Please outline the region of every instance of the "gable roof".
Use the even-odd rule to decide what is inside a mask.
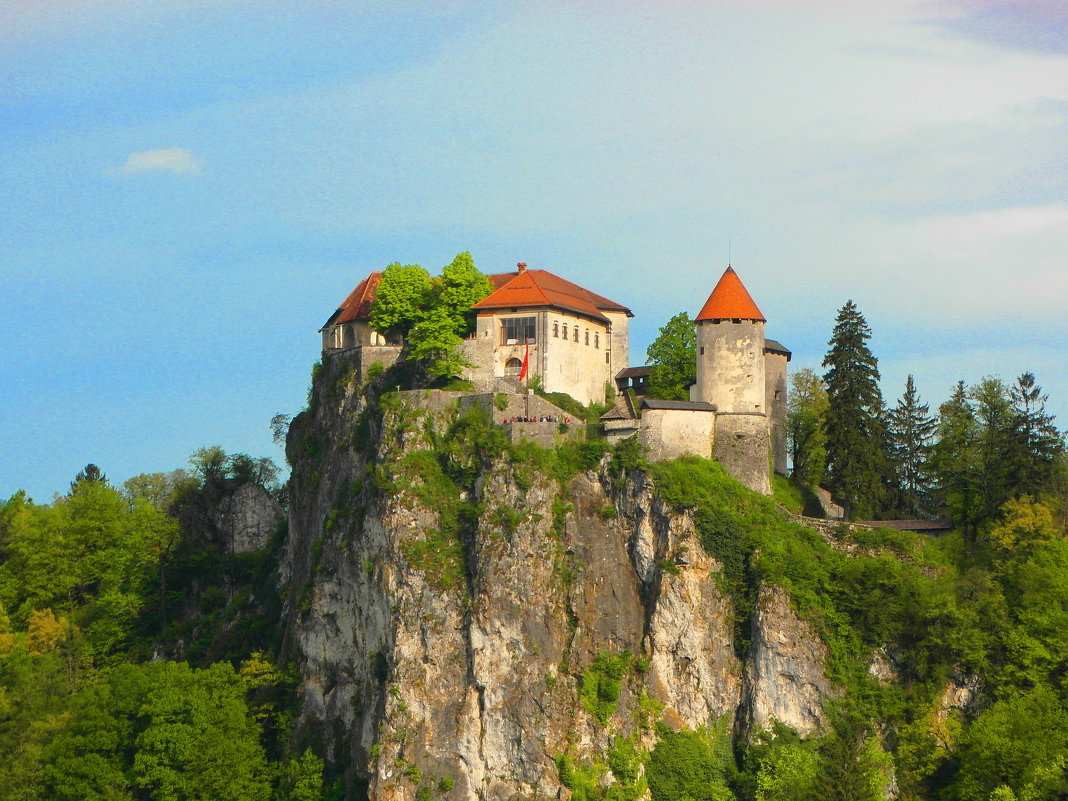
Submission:
[[[554,306],[577,312],[603,321],[607,320],[600,310],[625,313],[629,317],[634,317],[628,308],[543,270],[523,270],[486,275],[494,289],[490,295],[471,308],[485,310],[511,307]],[[359,283],[320,329],[353,321],[367,321],[382,273],[375,270]]]
[[[506,308],[525,308],[551,306],[574,312],[602,321],[608,321],[603,312],[607,311],[625,313],[629,318],[634,315],[624,306],[583,288],[548,271],[537,269],[522,269],[515,273],[504,274],[508,279],[486,298],[473,306],[475,310],[488,311]]]
[[[365,320],[369,317],[370,308],[375,296],[375,292],[382,276],[382,271],[374,271],[359,283],[324,324],[321,330],[329,326],[349,322],[353,320]]]
[[[728,266],[695,319],[695,323],[706,320],[743,319],[765,322],[765,319],[732,267]]]

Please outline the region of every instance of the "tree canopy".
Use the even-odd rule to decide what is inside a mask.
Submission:
[[[696,382],[696,329],[687,312],[683,311],[671,318],[659,331],[658,335],[647,349],[647,359],[652,368],[649,377],[648,393],[650,397],[668,400],[689,400],[689,386]]]
[[[827,457],[825,424],[829,403],[826,388],[821,378],[810,368],[804,368],[792,374],[787,403],[787,438],[793,469],[792,475],[797,482],[807,486],[818,486],[824,478]]]
[[[488,278],[477,269],[469,251],[457,255],[450,264],[444,267],[440,276],[433,278],[420,266],[395,263],[386,267],[377,288],[375,300],[371,307],[369,324],[383,333],[400,336],[406,341],[405,360],[418,363],[432,378],[445,378],[458,375],[468,365],[461,353],[461,341],[474,330],[475,316],[470,307],[490,294],[492,286]]]

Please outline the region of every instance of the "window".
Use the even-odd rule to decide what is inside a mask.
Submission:
[[[585,330],[585,346],[589,346],[590,342],[589,331],[587,330],[589,329]]]
[[[595,332],[594,343],[594,347],[598,349],[599,349],[599,334]]]
[[[517,377],[520,375],[522,368],[522,361],[517,358],[509,358],[505,364],[505,376],[510,377]]]
[[[559,323],[554,321],[553,326],[553,334],[554,338],[559,338]]]
[[[573,330],[573,341],[578,343],[579,339],[579,330],[576,325]]]
[[[563,326],[563,339],[567,340],[568,338],[568,330],[566,322]]]
[[[506,318],[502,320],[502,345],[535,344],[535,317],[523,317],[521,318]]]

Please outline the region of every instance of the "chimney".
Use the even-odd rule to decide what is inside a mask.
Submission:
[[[517,263],[517,273],[521,273],[524,272],[527,266],[528,265],[524,262],[521,262]]]

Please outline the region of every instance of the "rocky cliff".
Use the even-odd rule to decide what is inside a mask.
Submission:
[[[463,416],[448,393],[390,393],[379,399],[362,394],[337,362],[317,376],[310,409],[295,420],[287,443],[292,475],[290,522],[282,569],[287,651],[300,665],[303,692],[302,731],[321,737],[329,760],[349,766],[350,785],[366,781],[372,799],[507,799],[568,798],[560,765],[600,763],[599,784],[634,782],[634,777],[614,776],[604,757],[623,737],[637,748],[653,747],[657,720],[676,730],[695,730],[726,719],[739,737],[779,719],[805,735],[823,725],[822,701],[833,689],[824,675],[824,648],[779,587],[760,587],[744,661],[735,656],[733,606],[717,579],[722,566],[703,551],[690,515],[671,511],[646,473],[576,448],[576,462],[563,466],[541,450],[508,447],[475,411]]]

